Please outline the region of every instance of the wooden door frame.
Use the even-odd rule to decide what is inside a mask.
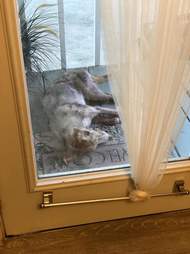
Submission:
[[[54,177],[38,180],[37,175],[34,147],[32,145],[32,132],[30,114],[29,102],[25,75],[24,64],[22,57],[22,50],[19,27],[19,22],[17,17],[17,9],[16,0],[15,0],[10,4],[8,1],[0,0],[0,13],[2,21],[2,25],[0,28],[2,33],[5,38],[5,44],[1,43],[1,48],[7,51],[6,59],[2,60],[7,62],[7,68],[4,74],[10,75],[10,79],[5,82],[11,82],[10,86],[12,90],[12,95],[15,106],[15,110],[18,132],[18,137],[20,145],[20,149],[22,150],[22,161],[24,165],[24,170],[27,189],[30,192],[36,192],[48,190],[51,184],[51,189],[67,188],[67,187],[87,185],[97,183],[101,183],[119,181],[127,181],[129,177],[129,173],[126,169],[110,170],[100,172],[86,173],[73,176]],[[171,163],[166,167],[170,170],[185,170],[190,167],[190,161]]]

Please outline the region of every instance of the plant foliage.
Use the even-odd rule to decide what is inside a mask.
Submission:
[[[30,72],[33,71],[38,72],[42,72],[43,70],[47,70],[49,64],[56,55],[54,51],[58,45],[58,39],[57,32],[55,29],[55,25],[57,16],[52,10],[53,4],[42,4],[37,7],[31,14],[29,10],[32,0],[29,1],[24,1],[21,5],[19,9],[20,24],[23,53],[24,60],[26,72]]]

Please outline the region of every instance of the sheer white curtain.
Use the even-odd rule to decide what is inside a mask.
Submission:
[[[189,85],[190,71],[188,62],[190,55],[190,0],[101,0],[101,10],[103,25],[103,31],[106,57],[113,94],[121,116],[123,127],[127,142],[132,174],[137,189],[148,192],[158,184],[161,178],[165,168],[172,136],[175,137],[180,128],[175,128],[181,102],[183,96]],[[180,123],[176,126],[180,127]]]

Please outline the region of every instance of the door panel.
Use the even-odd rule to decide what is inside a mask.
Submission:
[[[127,201],[112,201],[105,203],[100,203],[77,205],[44,209],[40,208],[43,191],[53,191],[54,201],[58,202],[84,200],[126,196],[128,192],[129,173],[127,169],[91,173],[73,176],[57,177],[39,180],[36,175],[35,166],[34,153],[32,145],[31,127],[27,97],[23,63],[21,55],[21,46],[19,42],[17,17],[16,3],[0,0],[0,45],[1,49],[0,62],[1,84],[4,84],[0,87],[1,93],[0,107],[1,117],[1,130],[0,134],[1,146],[0,194],[3,219],[7,235],[15,235],[24,233],[75,225],[140,215],[189,208],[189,196],[153,198],[146,202],[138,203],[134,203]],[[189,161],[183,161],[169,164],[168,169],[161,183],[154,191],[154,193],[167,193],[172,191],[174,181],[179,180],[185,180],[186,186],[190,187],[190,166]]]

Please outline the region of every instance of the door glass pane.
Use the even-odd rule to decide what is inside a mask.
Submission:
[[[127,144],[124,139],[120,120],[113,101],[106,71],[100,28],[96,19],[98,18],[96,0],[18,0],[21,36],[23,48],[23,53],[29,98],[34,142],[38,174],[39,178],[60,175],[65,175],[119,168],[128,166]],[[183,104],[182,114],[187,114],[184,127],[171,153],[171,158],[178,159],[189,156],[190,147],[187,139],[190,135],[190,120]]]
[[[95,25],[94,21],[95,15],[95,0],[82,0],[82,2],[79,0],[69,1],[71,0],[63,0],[64,15],[65,35],[66,57],[67,68],[78,68],[90,66],[94,66],[94,33]]]

